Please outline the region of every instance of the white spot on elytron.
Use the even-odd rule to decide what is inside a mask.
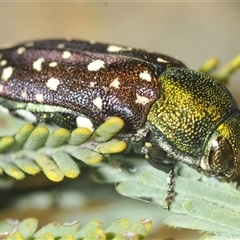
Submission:
[[[122,51],[125,49],[123,47],[114,45],[109,45],[107,49],[108,52],[117,52]]]
[[[29,42],[25,43],[26,48],[27,47],[30,47],[34,46],[34,42]]]
[[[61,44],[59,44],[58,43],[57,48],[61,49],[65,48],[65,46],[62,42]]]
[[[90,88],[96,87],[94,86],[98,83],[97,82],[93,82],[91,81],[89,85]]]
[[[43,94],[36,94],[35,98],[37,102],[43,102],[44,101],[44,97]]]
[[[66,59],[70,58],[72,54],[68,51],[63,51],[62,56],[62,58]]]
[[[38,58],[37,60],[33,62],[33,69],[38,70],[36,71],[41,71],[42,69],[42,63],[46,60],[43,58]]]
[[[126,47],[128,48],[114,45],[109,45],[107,49],[108,52],[114,52],[125,51],[129,51],[133,49],[130,47]]]
[[[60,83],[61,82],[57,79],[53,77],[51,77],[46,83],[46,85],[50,90],[57,91],[58,86]]]
[[[17,50],[17,54],[20,55],[24,53],[26,49],[25,47],[19,47]]]
[[[139,76],[142,80],[146,80],[146,81],[150,82],[152,78],[151,79],[151,75],[146,71],[144,71],[140,73]]]
[[[145,105],[151,100],[146,97],[142,96],[141,96],[138,94],[136,94],[136,99],[135,103],[139,103],[140,104]]]
[[[117,77],[116,79],[115,79],[110,83],[109,87],[119,88],[120,83]]]
[[[1,105],[0,106],[0,112],[1,112],[5,114],[9,114],[9,110]]]
[[[55,67],[59,64],[56,62],[51,62],[50,64],[49,62],[49,67]]]
[[[7,67],[3,69],[1,79],[5,81],[7,81],[11,76],[13,72],[13,68],[9,66],[10,67]]]
[[[31,122],[35,122],[37,119],[35,115],[34,117],[34,114],[24,109],[19,109],[15,111],[15,113],[27,121]]]
[[[28,96],[27,92],[25,91],[21,93],[21,97],[26,100]]]
[[[163,59],[159,57],[157,59],[158,62],[167,63],[168,63],[168,61]]]
[[[102,109],[103,101],[102,103],[102,98],[100,97],[98,97],[93,100],[93,104],[99,109]]]
[[[105,62],[103,60],[99,59],[95,60],[93,62],[89,63],[87,67],[89,71],[98,71],[99,69],[104,67]]]
[[[90,119],[87,118],[82,116],[78,116],[76,119],[76,123],[78,127],[88,128],[91,132],[94,130],[93,125]]]
[[[1,60],[0,65],[1,66],[5,66],[7,63],[7,61],[5,60]]]

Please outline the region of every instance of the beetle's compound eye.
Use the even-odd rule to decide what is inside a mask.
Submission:
[[[229,170],[233,165],[234,163],[234,155],[233,150],[228,140],[225,138],[221,136],[218,137],[218,138],[212,141],[212,144],[209,156],[209,165],[213,172],[218,173],[222,173]]]

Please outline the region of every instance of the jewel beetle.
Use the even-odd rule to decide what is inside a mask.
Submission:
[[[19,116],[36,123],[43,122],[53,123],[71,130],[77,127],[82,126],[93,129],[102,123],[111,116],[117,116],[123,119],[125,123],[125,131],[118,137],[124,139],[133,147],[136,152],[142,153],[155,168],[168,172],[173,170],[174,164],[165,161],[166,156],[175,160],[180,160],[204,175],[222,177],[231,177],[239,170],[240,154],[240,113],[236,102],[229,91],[210,76],[188,69],[182,62],[167,56],[128,47],[83,41],[61,40],[43,40],[25,43],[9,48],[0,50],[0,108],[14,115]]]

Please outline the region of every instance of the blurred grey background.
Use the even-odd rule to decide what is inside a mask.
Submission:
[[[35,1],[27,2],[12,2],[0,2],[0,46],[8,45],[30,40],[52,38],[61,38],[70,37],[78,39],[93,40],[130,46],[154,51],[176,57],[183,61],[187,66],[193,69],[197,69],[206,59],[215,56],[220,58],[223,65],[229,61],[235,56],[240,53],[240,2],[234,2],[169,2],[115,2],[111,1],[97,2],[72,2],[68,1],[58,2],[39,2]],[[229,87],[240,103],[240,97],[238,93],[240,88],[236,86],[240,81],[240,73],[234,75]],[[180,240],[179,232],[177,234]]]
[[[154,51],[177,57],[187,64],[189,67],[194,69],[200,66],[208,57],[219,56],[224,64],[240,52],[240,2],[180,2],[176,1],[172,2],[125,2],[104,1],[98,2],[73,2],[69,1],[57,2],[52,1],[46,2],[0,2],[0,45],[11,44],[29,40],[51,38],[60,38],[71,37],[80,39],[93,40],[130,46]]]

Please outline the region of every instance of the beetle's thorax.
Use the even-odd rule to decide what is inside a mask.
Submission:
[[[152,106],[148,115],[148,120],[157,127],[168,144],[172,146],[181,153],[199,159],[204,155],[204,148],[208,140],[212,133],[222,121],[230,115],[238,107],[230,94],[223,86],[219,84],[212,78],[202,74],[187,70],[178,68],[171,68],[161,75],[159,79],[162,91],[160,97]]]

